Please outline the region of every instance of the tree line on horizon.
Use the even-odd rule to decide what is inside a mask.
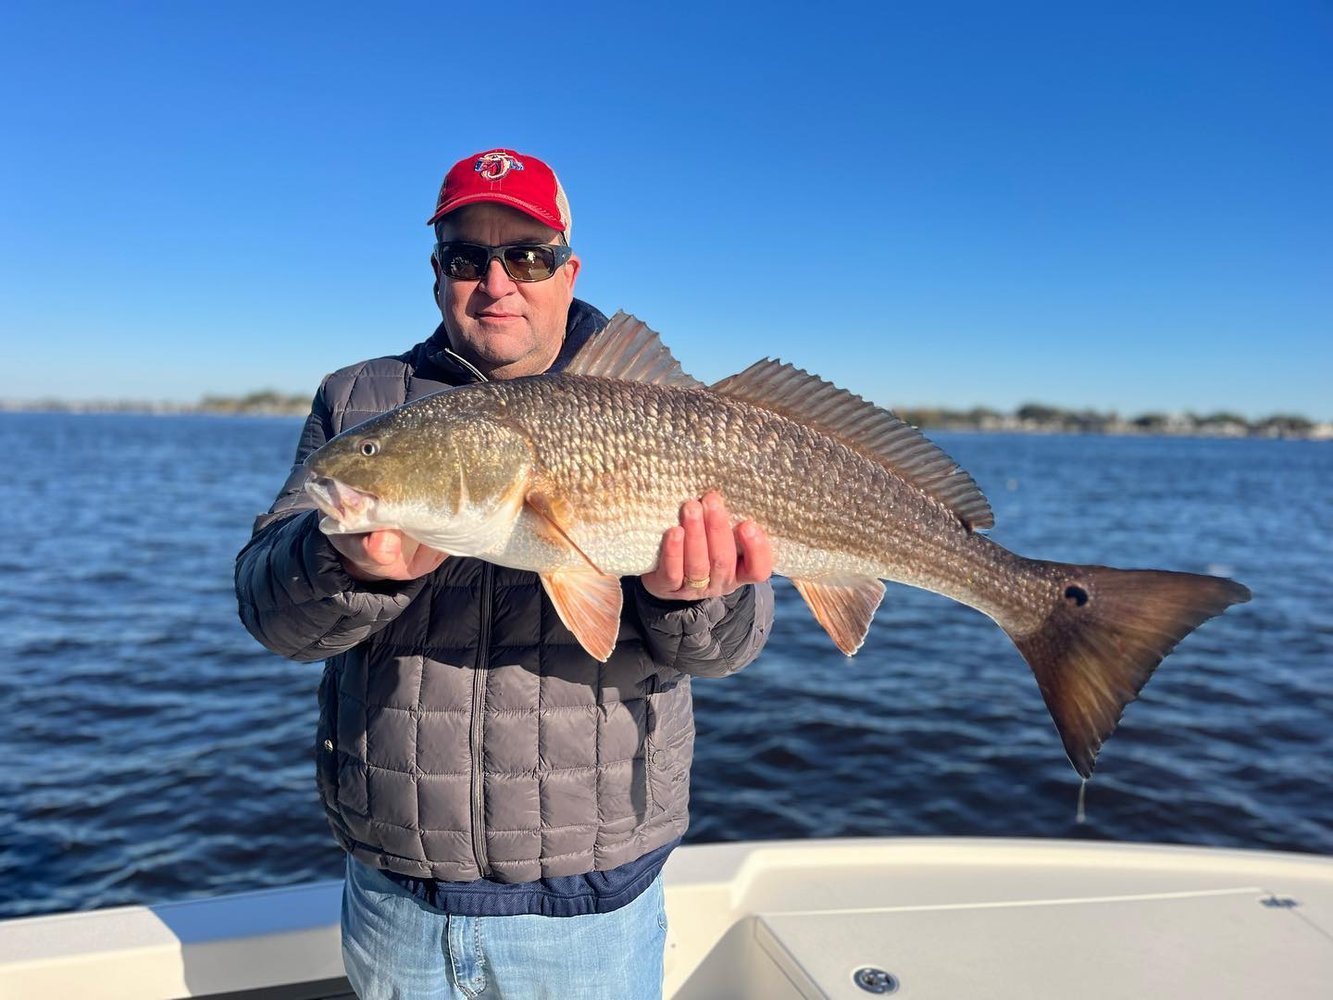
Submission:
[[[311,396],[283,393],[266,388],[240,397],[209,395],[203,396],[196,407],[202,411],[221,413],[265,413],[303,415],[310,411]]]
[[[1333,431],[1300,414],[1278,413],[1253,421],[1233,411],[1217,411],[1209,414],[1148,412],[1124,418],[1115,410],[1069,409],[1034,402],[1026,403],[1009,413],[983,406],[961,409],[938,407],[906,407],[893,410],[900,419],[922,429],[1101,434],[1191,434],[1239,437],[1247,436],[1290,437],[1333,436]],[[0,410],[22,410],[100,412],[198,412],[202,413],[303,416],[309,412],[310,396],[263,389],[240,396],[205,395],[195,404],[130,401],[80,401],[46,400],[27,402],[0,401]]]
[[[1299,414],[1274,414],[1255,421],[1231,411],[1217,411],[1203,416],[1188,412],[1177,414],[1153,411],[1125,418],[1116,411],[1076,410],[1033,402],[1024,404],[1011,413],[981,406],[963,410],[935,407],[914,407],[895,410],[899,418],[920,428],[992,430],[1040,430],[1074,433],[1181,433],[1190,430],[1219,435],[1308,436],[1316,427],[1315,422]],[[198,409],[211,412],[306,414],[309,410],[309,397],[262,390],[241,397],[207,396],[201,398]]]
[[[968,430],[1007,430],[1088,433],[1204,434],[1218,436],[1309,437],[1319,426],[1304,415],[1277,413],[1253,421],[1233,411],[1219,411],[1202,415],[1187,411],[1175,414],[1153,411],[1126,417],[1113,410],[1067,409],[1040,403],[1025,403],[1010,414],[986,407],[976,407],[966,410],[926,407],[901,408],[894,411],[902,420],[921,428]]]

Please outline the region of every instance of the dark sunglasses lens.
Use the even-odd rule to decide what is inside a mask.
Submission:
[[[537,245],[530,246],[512,246],[504,249],[504,262],[506,270],[515,281],[540,281],[551,277],[555,268],[555,255],[548,247]]]
[[[482,277],[488,264],[488,253],[486,248],[480,246],[455,244],[444,248],[442,267],[447,276],[456,280],[477,280]]]

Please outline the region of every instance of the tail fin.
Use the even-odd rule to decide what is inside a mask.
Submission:
[[[1031,667],[1073,767],[1085,778],[1090,777],[1101,746],[1114,730],[1127,703],[1134,700],[1158,664],[1189,632],[1233,604],[1250,600],[1250,590],[1230,579],[1166,571],[1113,569],[1108,567],[1042,562],[1042,574],[1057,584],[1056,602],[1040,627],[1031,633],[1009,635]]]

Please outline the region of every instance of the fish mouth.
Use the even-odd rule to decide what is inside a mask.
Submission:
[[[374,495],[357,489],[330,477],[311,476],[303,486],[321,511],[336,524],[341,531],[349,532],[369,530],[369,524],[374,513],[378,498]]]

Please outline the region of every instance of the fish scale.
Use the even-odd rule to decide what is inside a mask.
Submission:
[[[556,374],[491,385],[504,400],[505,417],[535,443],[537,473],[554,481],[581,512],[580,536],[591,539],[585,551],[609,571],[625,575],[647,572],[655,562],[662,531],[676,522],[682,499],[716,490],[724,496],[735,523],[749,518],[763,525],[774,547],[775,571],[784,576],[876,570],[875,576],[953,589],[959,584],[931,572],[922,550],[938,553],[943,535],[965,546],[969,534],[949,511],[863,456],[776,413],[700,390],[675,390],[653,385]],[[650,546],[627,547],[618,543],[626,527],[651,533]],[[915,539],[923,533],[936,540],[919,546]]]

